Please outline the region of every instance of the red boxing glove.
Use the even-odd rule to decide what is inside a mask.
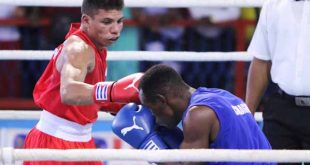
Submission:
[[[139,104],[140,104],[139,93],[138,87],[140,80],[140,79],[143,75],[143,73],[136,73],[125,77],[115,82],[99,82],[94,86],[93,93],[94,102],[98,104],[101,104],[109,102],[127,103],[132,102]]]

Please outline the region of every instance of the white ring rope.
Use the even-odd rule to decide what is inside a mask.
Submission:
[[[11,164],[15,161],[28,160],[33,160],[76,161],[100,161],[104,160],[113,161],[114,160],[131,161],[165,162],[207,162],[205,161],[213,162],[217,161],[222,162],[292,162],[310,162],[310,150],[248,150],[226,149],[193,149],[171,150],[162,150],[152,151],[128,149],[74,149],[66,150],[44,149],[21,149],[3,148],[2,150],[1,161],[5,161],[10,164],[9,160],[12,160]],[[12,158],[7,158],[9,156]]]
[[[246,52],[199,52],[177,51],[109,51],[108,53],[107,60],[115,61],[124,60],[147,61],[251,61],[253,57]],[[52,57],[53,51],[43,51],[11,50],[0,50],[0,60],[48,60]]]
[[[0,151],[0,163],[8,164],[12,164],[16,161],[25,160],[44,160],[67,161],[88,161],[95,160],[99,161],[106,160],[137,161],[160,162],[171,162],[175,161],[182,162],[196,162],[207,161],[214,162],[214,161],[227,162],[310,162],[310,150],[236,150],[214,149],[170,150],[148,151],[141,150],[115,149],[85,149],[73,150],[35,149],[24,149],[2,148]],[[249,61],[253,58],[245,52],[229,52],[225,53],[221,52],[159,52],[127,51],[109,51],[108,60],[118,60],[173,61]],[[126,7],[217,7],[225,7],[229,6],[242,7],[261,7],[265,0],[174,0],[125,0]],[[0,0],[0,5],[35,6],[80,7],[82,0],[72,0],[68,1],[58,0]],[[47,60],[51,58],[53,51],[16,51],[0,51],[0,60]],[[40,111],[0,111],[0,119],[39,119]],[[98,120],[112,120],[114,116],[110,116],[103,112],[99,112],[99,116]],[[262,117],[261,113],[256,113],[254,118],[258,121],[262,121]]]
[[[262,6],[262,5],[265,0],[167,0],[125,0],[125,6],[130,7],[171,7],[169,8],[178,7],[225,7],[229,6],[242,7],[258,7]],[[61,7],[80,7],[82,3],[82,0],[69,0],[65,1],[61,0],[1,0],[0,5],[6,5],[29,6],[46,6],[50,7],[54,6]]]
[[[1,110],[0,113],[0,120],[37,120],[41,117],[40,116],[41,111],[37,111],[25,110],[26,111],[18,110]],[[105,112],[99,112],[98,115],[98,120],[111,120],[115,117]],[[255,115],[255,120],[259,122],[262,122],[263,120],[262,113],[260,112],[256,112]]]

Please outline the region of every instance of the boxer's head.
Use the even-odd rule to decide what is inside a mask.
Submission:
[[[186,84],[178,73],[172,68],[168,66],[159,64],[161,65],[156,65],[147,70],[140,80],[139,89],[141,103],[150,108],[156,119],[158,124],[171,128],[176,126],[180,122],[183,113],[186,109],[189,101],[190,95],[189,91],[190,87]]]
[[[118,39],[120,35],[121,31],[123,27],[123,19],[124,19],[122,10],[124,6],[123,0],[84,0],[81,9],[82,15],[81,22],[81,26],[82,30],[86,33],[95,44],[99,48],[106,47],[110,45]]]

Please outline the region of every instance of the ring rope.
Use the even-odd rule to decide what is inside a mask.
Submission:
[[[202,52],[168,51],[109,51],[108,53],[107,60],[116,61],[124,60],[147,61],[251,61],[253,57],[246,52]],[[53,51],[49,51],[15,50],[0,50],[0,60],[48,60],[52,57]]]
[[[178,7],[225,7],[229,6],[242,7],[258,7],[262,6],[262,5],[265,0],[189,0],[168,0],[170,1],[164,0],[125,0],[125,6],[130,7],[171,7],[169,8]],[[82,3],[82,0],[71,0],[67,1],[59,0],[0,0],[0,4],[7,5],[30,6],[44,6],[53,7],[51,6],[58,7],[80,7]]]
[[[25,110],[26,111],[18,110],[1,110],[0,113],[0,120],[37,120],[41,117],[40,116],[41,111],[37,111]],[[103,120],[108,121],[113,120],[114,116],[110,115],[109,113],[103,112],[98,112],[98,119],[96,120]],[[258,122],[262,122],[263,120],[262,113],[260,112],[256,112],[255,115],[255,120]]]
[[[310,150],[235,150],[213,149],[172,150],[149,151],[139,150],[94,149],[66,150],[40,149],[24,149],[2,148],[0,151],[0,162],[7,164],[11,164],[16,161],[23,160],[50,160],[75,161],[106,160],[138,161],[161,162],[165,162],[180,161],[185,162],[216,161],[229,162],[227,161],[244,162],[310,162]],[[207,53],[189,52],[141,52],[143,51],[127,52],[122,51],[118,52],[109,52],[108,60],[129,60],[162,61],[166,60],[179,61],[250,61],[253,57],[244,52],[230,52],[226,53],[218,52]],[[210,1],[192,0],[191,1],[185,0],[147,0],[125,0],[126,7],[211,7],[216,6],[220,7],[233,6],[245,7],[247,6],[260,7],[265,0],[214,0]],[[46,60],[51,59],[52,51],[0,51],[0,60]],[[61,1],[59,0],[40,1],[26,0],[1,0],[0,4],[24,6],[51,6],[74,7],[79,7],[82,0]],[[38,119],[40,115],[38,111],[5,111],[0,113],[1,119]],[[99,112],[99,120],[106,118],[106,114],[101,115],[104,112]],[[254,117],[262,119],[261,113],[256,113]]]
[[[289,163],[298,162],[310,162],[310,150],[256,150],[234,149],[186,149],[160,150],[154,151],[146,150],[124,149],[71,149],[67,150],[45,149],[24,149],[2,148],[1,151],[1,162],[14,163],[14,161],[28,160],[29,161],[38,160],[42,161],[47,160],[60,161],[100,161],[104,160],[113,161],[117,160],[128,161],[138,161],[161,162],[233,162],[291,162]]]

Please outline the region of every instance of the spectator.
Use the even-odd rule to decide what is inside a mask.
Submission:
[[[21,63],[17,61],[0,61],[0,79],[1,83],[0,90],[0,97],[16,97],[20,96],[20,79],[21,73],[20,71]],[[20,43],[21,35],[18,29],[19,28],[15,26],[1,25],[0,28],[0,49],[11,50],[20,49]],[[16,6],[11,6],[1,5],[0,8],[0,19],[7,19],[20,18],[24,16],[24,12],[23,8]],[[10,72],[7,71],[10,70]]]
[[[20,43],[21,35],[17,27],[16,26],[2,25],[0,27],[0,49],[10,49],[12,50],[16,49],[20,49]],[[20,7],[16,6],[11,6],[1,5],[0,8],[0,19],[7,19],[16,18],[20,18],[24,16],[24,9]]]
[[[172,26],[172,23],[184,18],[187,16],[183,13],[183,9],[177,8],[176,9],[170,8],[144,8],[140,9],[135,9],[134,13],[135,18],[139,24],[143,26],[140,37],[141,41],[140,40],[142,50],[153,51],[180,51],[184,50],[183,42],[183,35],[186,28],[179,26]],[[163,63],[167,63],[179,72],[181,72],[182,68],[181,63],[172,61],[166,61]],[[141,65],[141,70],[146,70],[149,66],[155,64],[153,63],[142,62]]]
[[[186,45],[188,51],[206,52],[213,51],[235,51],[235,46],[234,38],[235,33],[233,28],[226,25],[218,25],[222,23],[229,21],[233,21],[238,19],[240,15],[240,9],[231,7],[229,8],[209,8],[196,7],[192,8],[189,8],[189,13],[192,19],[196,20],[197,25],[188,29],[186,38],[187,42],[187,47]],[[190,84],[194,87],[205,86],[221,88],[228,90],[232,90],[233,86],[231,82],[233,79],[233,74],[231,73],[233,66],[231,62],[187,62],[184,66],[184,73],[182,73],[182,77]],[[205,70],[202,75],[201,70]]]
[[[233,38],[234,33],[233,33],[231,28],[226,26],[220,26],[216,24],[235,20],[239,19],[240,15],[240,9],[235,7],[219,8],[200,8],[194,7],[196,8],[189,8],[189,12],[192,18],[200,22],[201,25],[195,26],[194,30],[199,34],[194,36],[198,37],[201,36],[206,42],[201,42],[197,45],[194,41],[192,46],[191,50],[202,51],[230,51],[234,49],[232,44]],[[213,44],[212,45],[207,44]]]

